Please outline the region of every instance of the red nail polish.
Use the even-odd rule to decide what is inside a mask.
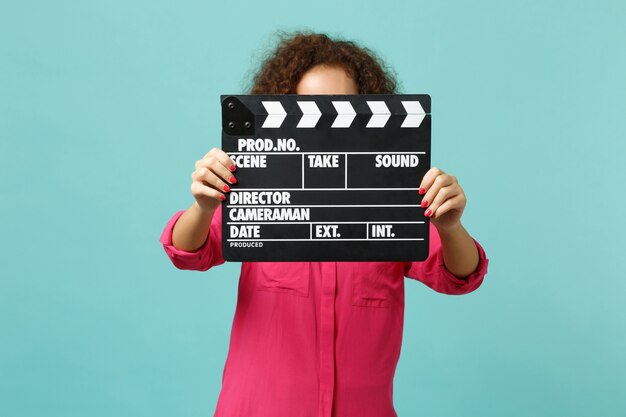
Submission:
[[[422,195],[424,194],[426,190],[422,187],[420,187],[418,191],[419,194]]]
[[[430,217],[431,211],[430,209],[427,209],[424,214],[426,214],[424,215],[428,217],[429,215]]]
[[[221,200],[225,200],[226,198],[227,197],[223,194],[220,194],[220,198]]]
[[[235,183],[237,183],[237,181],[235,177],[231,175],[229,179],[230,182],[234,184]]]
[[[421,203],[421,207],[424,208],[428,206],[428,202],[427,200],[423,200]]]
[[[236,168],[237,167],[233,164],[234,165],[231,165],[229,169],[230,169],[231,172],[234,172]]]
[[[226,183],[223,188],[225,190],[223,191],[229,192],[230,190],[230,188]]]

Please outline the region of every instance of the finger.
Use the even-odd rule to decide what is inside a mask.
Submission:
[[[229,171],[233,172],[236,168],[234,161],[230,157],[229,155],[219,148],[213,147],[202,159],[206,158],[209,156],[213,156],[217,158]]]
[[[453,184],[440,188],[437,194],[434,198],[432,202],[428,206],[428,210],[424,213],[428,216],[430,214],[435,213],[440,206],[445,203],[445,201],[452,198],[460,193],[460,187],[458,187],[458,184],[453,183]]]
[[[435,179],[439,175],[444,174],[443,171],[436,167],[431,167],[426,173],[422,179],[420,186],[419,193],[424,194],[432,185]]]
[[[462,210],[465,206],[465,197],[462,193],[452,198],[445,201],[442,205],[438,207],[436,211],[429,216],[432,218],[437,218],[441,216],[447,212],[454,209],[458,209]]]
[[[434,180],[422,200],[421,205],[423,208],[428,207],[435,198],[441,188],[450,185],[454,183],[454,177],[447,174],[439,174]]]
[[[232,184],[236,183],[237,181],[232,172],[228,169],[226,167],[219,158],[222,158],[216,153],[212,153],[214,154],[210,154],[201,160],[197,161],[196,165],[196,169],[204,167],[209,169],[217,175],[225,182]],[[227,154],[226,157],[230,160]]]
[[[205,181],[209,185],[217,190],[221,191],[230,192],[230,187],[225,182],[212,171],[206,167],[201,167],[195,171],[192,177],[195,181]]]
[[[236,167],[234,162],[229,155],[222,150],[218,148],[214,147],[210,152],[214,156],[217,158],[224,167],[231,172],[235,171]]]
[[[191,191],[193,196],[196,197],[203,196],[219,200],[225,200],[226,196],[219,191],[209,186],[204,184],[200,181],[194,181],[191,186]]]

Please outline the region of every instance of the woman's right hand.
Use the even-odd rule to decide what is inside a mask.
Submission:
[[[231,174],[236,168],[233,161],[225,152],[218,148],[214,147],[201,159],[195,163],[195,170],[192,174],[191,192],[200,208],[204,211],[208,211],[213,212],[226,197],[225,193],[230,191],[229,184],[233,184],[237,182],[236,178]]]

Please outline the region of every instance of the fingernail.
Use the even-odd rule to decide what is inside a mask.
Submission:
[[[431,211],[430,209],[427,209],[424,214],[426,214],[424,215],[428,217],[429,215],[430,217]]]
[[[236,168],[237,167],[233,164],[234,165],[231,165],[229,169],[230,169],[231,172],[234,172]]]
[[[232,184],[237,183],[237,181],[235,177],[231,175],[229,179],[229,182],[234,183]]]
[[[225,200],[226,198],[227,197],[223,194],[220,194],[220,198],[221,200]]]
[[[419,194],[422,195],[425,193],[425,189],[422,187],[420,187],[418,191]]]
[[[427,200],[423,200],[421,203],[421,207],[424,208],[428,206],[428,202]]]
[[[229,192],[230,190],[230,188],[226,183],[223,188],[225,190],[223,191]]]

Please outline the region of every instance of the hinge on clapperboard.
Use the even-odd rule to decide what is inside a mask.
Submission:
[[[222,101],[222,119],[224,132],[230,135],[253,135],[255,131],[254,114],[242,104],[240,100],[235,97],[229,96]]]

